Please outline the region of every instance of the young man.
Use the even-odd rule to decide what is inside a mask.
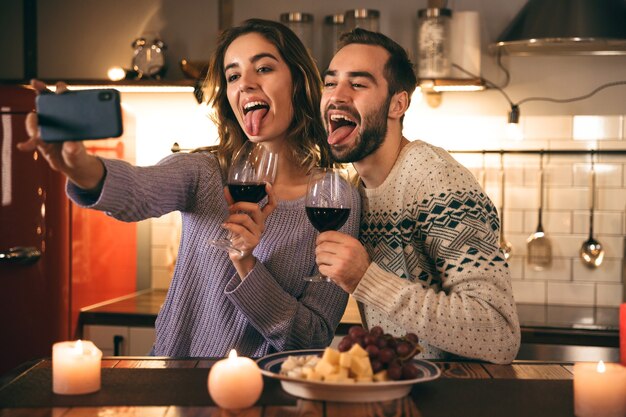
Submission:
[[[325,73],[321,108],[335,160],[352,163],[360,176],[363,205],[360,241],[339,232],[325,232],[318,237],[316,254],[320,272],[330,277],[358,301],[363,321],[368,326],[380,325],[386,332],[399,336],[409,331],[417,334],[424,349],[421,357],[438,358],[454,355],[506,364],[515,358],[520,345],[520,329],[512,292],[508,267],[498,245],[499,219],[495,208],[472,175],[445,151],[421,141],[410,142],[402,134],[402,122],[416,84],[413,68],[404,49],[386,36],[361,29],[356,29],[342,37],[341,46]]]

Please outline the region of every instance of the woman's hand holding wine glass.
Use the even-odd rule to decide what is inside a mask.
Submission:
[[[237,153],[229,169],[227,184],[225,191],[226,198],[229,205],[229,215],[223,226],[228,232],[227,238],[209,240],[209,245],[228,251],[232,260],[239,260],[249,255],[259,242],[263,231],[265,220],[277,205],[275,198],[271,190],[271,184],[275,178],[277,166],[277,154],[269,150],[263,145],[247,141]],[[258,204],[267,194],[268,198],[267,204],[262,207]]]
[[[348,219],[350,212],[352,195],[351,190],[351,186],[348,181],[348,173],[346,169],[330,168],[314,168],[309,179],[305,204],[307,216],[314,227],[321,233],[328,231],[336,231],[340,229]],[[313,282],[331,282],[330,278],[319,274],[305,278],[305,280]]]

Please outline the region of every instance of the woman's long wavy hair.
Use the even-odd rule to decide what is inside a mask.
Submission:
[[[240,36],[251,33],[258,33],[275,46],[290,69],[293,83],[292,105],[294,114],[287,137],[289,156],[295,163],[309,169],[316,165],[327,166],[333,165],[320,112],[320,105],[322,84],[319,72],[311,55],[296,35],[287,27],[277,22],[259,19],[248,19],[241,25],[226,30],[219,36],[217,48],[212,56],[207,76],[204,83],[204,92],[209,104],[213,107],[214,111],[212,118],[218,127],[219,143],[215,149],[222,171],[226,173],[235,153],[248,138],[237,120],[227,96],[227,85],[224,69],[224,56],[231,43]]]

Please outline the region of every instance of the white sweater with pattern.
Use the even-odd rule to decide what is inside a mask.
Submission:
[[[421,141],[414,141],[404,147],[386,181],[375,189],[361,188],[362,210],[360,237],[373,262],[353,293],[359,305],[364,322],[370,327],[377,325],[397,336],[411,331],[417,334],[423,347],[422,358],[443,358],[455,355],[498,363],[509,363],[516,357],[520,343],[520,328],[512,291],[508,266],[499,248],[499,221],[496,209],[472,175],[445,151]]]

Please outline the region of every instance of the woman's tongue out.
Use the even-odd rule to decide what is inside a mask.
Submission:
[[[260,129],[262,120],[267,113],[270,107],[264,106],[256,106],[256,107],[246,112],[244,116],[244,121],[246,133],[250,136],[258,136]]]

